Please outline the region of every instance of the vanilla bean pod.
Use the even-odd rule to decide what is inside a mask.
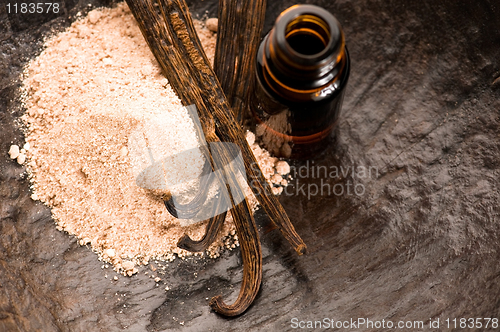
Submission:
[[[214,174],[210,174],[212,170],[208,150],[205,154],[205,162],[202,171],[201,178],[198,191],[195,196],[190,202],[183,204],[174,204],[174,198],[170,197],[169,199],[164,201],[165,206],[170,214],[176,218],[186,219],[190,219],[194,217],[201,209],[208,196],[208,190],[214,179]]]
[[[253,85],[256,53],[264,23],[266,4],[266,0],[219,0],[218,30],[214,66],[214,71],[229,102],[235,118],[242,125],[248,112],[247,107]],[[208,222],[204,236],[198,241],[193,241],[188,235],[184,235],[178,242],[178,247],[190,251],[197,252],[205,250],[214,240],[222,225],[221,216],[211,218]]]
[[[138,23],[149,46],[174,90],[185,105],[196,105],[207,142],[233,142],[240,147],[244,159],[246,173],[251,182],[251,188],[259,202],[273,222],[279,229],[298,254],[303,254],[306,249],[304,242],[296,232],[285,211],[273,193],[258,164],[246,140],[242,129],[234,118],[221,87],[210,66],[196,33],[186,5],[183,0],[163,0],[159,2],[164,13],[165,19],[158,15],[157,10],[152,1],[126,0]]]
[[[178,240],[177,246],[182,249],[192,252],[201,252],[207,249],[215,240],[218,233],[221,229],[226,217],[227,213],[225,212],[209,219],[206,229],[205,233],[200,240],[193,240],[186,234]]]
[[[251,187],[259,201],[273,221],[300,255],[305,251],[305,245],[294,229],[283,208],[271,191],[246,140],[242,129],[234,118],[221,87],[211,68],[197,36],[185,2],[181,0],[159,0],[159,5],[162,15],[159,15],[157,9],[151,0],[126,0],[149,46],[174,90],[185,105],[195,105],[200,116],[201,124],[207,143],[230,142],[237,144],[243,156],[246,174],[252,182]],[[247,201],[243,199],[240,203],[233,207],[232,211],[237,229],[244,259],[242,287],[237,301],[231,306],[226,306],[219,297],[213,298],[212,307],[217,311],[226,315],[236,315],[244,311],[253,300],[260,286],[262,269],[262,260],[258,235],[252,214],[249,210]],[[211,155],[210,160],[213,168],[218,163],[220,168],[230,164],[231,160],[221,150],[221,155]],[[234,176],[228,176],[225,171],[228,188]],[[229,189],[232,195],[239,190]],[[232,202],[236,202],[233,197]]]
[[[218,29],[214,63],[214,71],[231,106],[234,116],[238,123],[243,124],[245,119],[250,113],[248,107],[255,76],[255,60],[263,29],[266,9],[266,0],[219,0]]]
[[[232,214],[241,249],[241,253],[243,264],[243,274],[242,283],[238,297],[232,305],[225,304],[220,295],[213,297],[210,302],[212,309],[221,314],[228,316],[235,316],[244,312],[251,304],[255,298],[261,285],[262,277],[262,255],[260,241],[257,229],[252,212],[245,197],[244,191],[242,190],[243,184],[238,181],[237,174],[242,170],[236,168],[232,161],[231,153],[228,152],[228,145],[219,143],[210,144],[213,159],[217,169],[223,169],[225,181],[231,189],[230,193],[232,206],[231,213]]]
[[[237,300],[231,305],[226,305],[223,301],[220,295],[213,297],[210,302],[210,306],[218,313],[228,316],[235,316],[244,312],[251,304],[255,298],[261,285],[262,277],[262,256],[260,242],[256,226],[253,220],[249,224],[248,220],[254,217],[246,200],[238,204],[231,210],[235,223],[241,248],[241,252],[243,263],[243,274],[242,285]]]
[[[172,82],[181,81],[178,72],[182,72],[185,67],[193,66],[192,71],[200,64],[200,55],[193,52],[193,45],[190,41],[184,21],[179,18],[179,10],[184,8],[171,8],[172,2],[159,3],[165,20],[158,16],[152,1],[127,0],[130,8],[137,20],[150,47],[164,71],[170,73],[167,77],[174,88],[177,86]],[[219,296],[214,298],[211,305],[214,310],[222,314],[230,316],[241,314],[251,304],[257,293],[260,286],[262,275],[262,260],[259,239],[254,218],[243,195],[243,200],[237,200],[241,203],[234,206],[235,199],[231,198],[233,205],[232,213],[236,226],[240,243],[243,262],[243,279],[240,294],[233,305],[227,306]],[[200,81],[198,85],[188,84],[184,85],[179,94],[187,96],[187,103],[196,105],[200,115],[200,120],[204,135],[209,147],[221,145],[219,139],[215,133],[215,122],[210,113],[200,112],[205,109],[201,95]],[[220,148],[215,154],[211,150],[210,159],[214,169],[222,169],[231,163],[231,157],[224,155],[225,151]],[[226,183],[228,190],[232,195],[240,193],[244,195],[241,190],[236,190],[240,185],[233,183],[234,175],[227,172],[220,172],[223,176],[221,183]],[[192,78],[196,79],[200,72],[192,73],[184,72],[186,79]],[[218,86],[218,82],[209,67],[196,69],[207,70]],[[171,38],[178,37],[176,48],[172,45]],[[186,60],[177,49],[189,55]],[[184,19],[189,18],[185,11],[182,15]],[[178,70],[169,72],[168,68],[175,68]],[[193,31],[192,23],[190,19],[188,23]],[[187,64],[179,68],[179,62]],[[198,37],[194,35],[197,42],[199,45]],[[223,93],[221,100],[225,101]],[[195,102],[197,97],[201,102]],[[200,44],[198,50],[202,50]],[[203,51],[202,56],[206,59]],[[170,37],[166,31],[170,32]]]
[[[227,213],[225,210],[225,204],[231,201],[224,187],[226,187],[223,176],[219,173],[215,173],[210,175],[217,178],[213,179],[218,182],[220,197],[216,201],[211,212],[212,218],[209,219],[206,228],[205,233],[200,240],[193,240],[186,234],[178,241],[177,246],[180,248],[193,252],[201,252],[205,250],[214,242],[217,235],[221,229],[225,220]],[[206,159],[206,162],[210,161],[213,170],[217,169],[209,150],[209,146],[202,146],[201,148]],[[196,130],[201,130],[201,128],[196,128]],[[202,133],[198,133],[198,135],[202,135]],[[197,127],[196,123],[194,127]],[[224,209],[224,211],[220,210]]]

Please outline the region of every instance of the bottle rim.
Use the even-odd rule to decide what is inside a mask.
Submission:
[[[321,67],[328,63],[337,63],[341,60],[342,52],[344,45],[344,36],[340,24],[334,16],[328,11],[320,7],[313,5],[294,5],[280,14],[276,21],[273,33],[273,37],[276,41],[278,57],[285,61],[291,66],[306,69],[313,69]],[[316,35],[315,37],[323,39],[329,38],[323,49],[319,52],[311,54],[305,54],[298,51],[290,44],[289,35],[294,33],[294,25],[299,25],[298,30],[305,30]]]

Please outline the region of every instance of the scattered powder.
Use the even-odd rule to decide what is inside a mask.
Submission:
[[[205,24],[207,29],[213,32],[217,32],[218,28],[218,19],[216,18],[210,18],[206,20]]]
[[[78,236],[80,245],[89,245],[105,261],[113,264],[116,271],[129,276],[137,272],[136,265],[146,265],[151,259],[172,260],[176,255],[182,258],[192,254],[176,247],[178,239],[185,233],[198,240],[205,232],[206,222],[199,222],[186,225],[181,220],[173,218],[166,210],[160,195],[143,185],[136,184],[136,177],[147,164],[197,146],[198,139],[194,131],[194,123],[162,74],[126,4],[122,3],[111,9],[105,8],[91,11],[87,17],[73,23],[69,29],[47,41],[45,50],[25,70],[26,105],[27,111],[23,118],[26,128],[26,144],[23,149],[13,145],[9,151],[10,156],[22,164],[27,155],[27,166],[31,177],[33,198],[41,201],[51,208],[58,229]],[[255,134],[248,132],[247,139],[266,177],[273,185],[273,191],[278,195],[286,184],[287,163],[272,157],[255,143]],[[238,243],[230,213],[215,243],[204,254],[216,258],[223,247],[234,248]],[[209,59],[213,62],[216,36],[196,20],[195,26]],[[200,172],[204,161],[199,154],[187,170],[195,173]],[[248,199],[252,209],[258,208],[255,197],[249,193]],[[182,176],[183,165],[173,167],[175,175]]]
[[[16,159],[20,155],[20,151],[19,146],[15,145],[12,145],[10,148],[8,153],[9,153],[11,159]]]
[[[18,163],[22,165],[26,160],[26,151],[29,150],[29,143],[26,143],[21,150],[18,145],[11,145],[8,153],[11,159],[16,159]]]
[[[291,125],[288,121],[290,111],[288,110],[271,116],[263,123],[256,124],[256,132],[257,136],[265,147],[275,155],[287,158],[291,156],[292,149],[291,142],[287,139],[273,134],[267,129],[269,128],[276,132],[289,134],[291,131]]]
[[[276,171],[281,175],[285,175],[290,173],[290,168],[289,164],[285,161],[278,161],[275,165]]]

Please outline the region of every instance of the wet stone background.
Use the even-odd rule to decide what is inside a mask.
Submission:
[[[76,239],[56,230],[49,208],[31,200],[25,168],[10,160],[7,153],[11,144],[23,145],[24,140],[18,119],[24,111],[19,101],[20,74],[23,66],[40,52],[43,38],[52,30],[62,30],[74,20],[77,12],[85,13],[98,6],[111,6],[113,2],[102,0],[60,0],[62,11],[56,15],[8,15],[3,2],[0,8],[0,331],[256,331],[293,331],[291,320],[353,319],[367,318],[373,321],[425,321],[440,319],[442,330],[446,319],[500,317],[500,201],[500,4],[494,0],[330,1],[307,1],[330,9],[344,27],[352,62],[352,70],[336,144],[313,162],[315,166],[341,167],[366,166],[378,171],[367,177],[349,171],[345,176],[297,177],[281,200],[309,250],[306,256],[298,257],[276,230],[269,231],[268,221],[262,213],[258,213],[264,257],[263,285],[253,305],[242,317],[227,319],[209,311],[208,298],[221,293],[228,301],[236,299],[241,281],[241,262],[238,250],[226,252],[217,260],[191,259],[169,263],[159,285],[143,273],[151,267],[143,267],[136,276],[111,280],[115,274],[110,268],[105,269],[89,249],[78,245]],[[315,186],[327,184],[346,189],[349,183],[364,189],[362,195],[313,194]],[[190,2],[193,14],[213,16],[217,11],[217,0]],[[293,1],[269,2],[266,24],[268,30],[279,12],[292,5]],[[308,164],[295,162],[297,169]]]

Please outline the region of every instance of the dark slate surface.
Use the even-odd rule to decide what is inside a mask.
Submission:
[[[64,10],[56,16],[8,16],[3,3],[0,9],[0,331],[259,331],[292,331],[291,319],[308,320],[365,318],[375,321],[425,321],[427,331],[429,319],[440,318],[442,330],[447,318],[500,317],[500,231],[499,226],[500,98],[500,5],[494,0],[468,1],[324,1],[323,5],[333,12],[343,25],[352,59],[352,70],[336,146],[314,161],[314,166],[342,167],[365,166],[379,171],[370,177],[350,172],[343,177],[297,177],[282,202],[309,248],[308,256],[297,257],[277,231],[266,231],[267,219],[259,213],[264,257],[263,287],[253,306],[241,317],[227,320],[209,311],[207,298],[222,293],[229,301],[237,296],[241,279],[241,263],[238,251],[227,252],[218,260],[177,260],[167,267],[159,287],[141,271],[137,276],[112,281],[113,271],[104,268],[89,249],[78,246],[75,239],[55,229],[49,209],[30,199],[25,169],[9,159],[7,154],[10,144],[24,144],[17,118],[24,112],[19,103],[20,70],[28,60],[39,53],[43,37],[51,30],[60,30],[69,25],[78,11],[85,12],[99,5],[111,5],[110,1],[59,0]],[[216,14],[216,1],[192,1],[191,7],[199,16]],[[270,3],[266,22],[269,28],[277,14],[293,2]],[[352,194],[332,194],[312,195],[315,187],[326,184],[338,191],[350,189]],[[364,189],[363,195],[353,194],[354,185]]]

